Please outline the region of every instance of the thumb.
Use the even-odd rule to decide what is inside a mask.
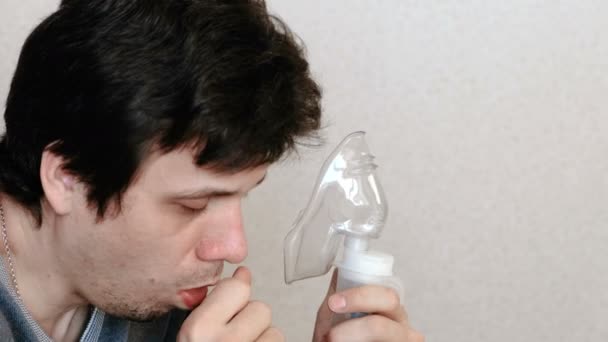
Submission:
[[[239,266],[234,272],[232,277],[234,278],[242,281],[249,285],[251,285],[252,281],[252,277],[251,272],[247,267],[243,266]]]

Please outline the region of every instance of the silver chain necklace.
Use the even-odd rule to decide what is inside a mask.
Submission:
[[[0,215],[2,227],[2,235],[8,263],[11,276],[16,295],[20,299],[21,299],[14,267],[13,263],[11,250],[9,245],[7,232],[5,219],[4,210],[2,203],[0,203]]]

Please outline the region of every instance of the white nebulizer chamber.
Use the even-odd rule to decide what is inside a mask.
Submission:
[[[385,196],[375,171],[377,166],[366,142],[364,132],[356,132],[347,136],[330,155],[325,162],[317,178],[316,187],[305,209],[300,212],[294,224],[285,239],[284,253],[285,259],[285,281],[289,283],[302,279],[324,275],[335,265],[338,269],[338,277],[337,290],[369,284],[385,285],[394,288],[402,298],[402,286],[400,280],[393,275],[393,255],[370,250],[370,240],[379,238],[386,222],[388,210]]]

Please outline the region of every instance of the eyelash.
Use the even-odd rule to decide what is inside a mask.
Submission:
[[[203,212],[206,210],[207,206],[201,207],[203,208],[193,208],[183,205],[179,205],[183,208],[182,209],[188,212],[194,213],[198,213]]]
[[[207,208],[209,203],[207,202],[204,206],[200,208],[196,208],[190,207],[186,205],[182,204],[178,204],[180,208],[184,211],[189,214],[196,214],[200,213],[205,212]],[[249,193],[245,193],[240,197],[244,199],[246,199],[248,197]]]
[[[194,208],[183,204],[178,204],[181,209],[185,212],[189,214],[196,214],[204,212],[207,208],[208,207],[208,203],[207,203],[202,207],[198,208]]]

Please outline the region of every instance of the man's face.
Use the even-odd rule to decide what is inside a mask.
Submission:
[[[191,151],[181,150],[149,158],[144,164],[137,179],[124,194],[119,215],[111,215],[112,208],[101,223],[95,223],[96,211],[86,205],[84,187],[78,186],[79,195],[73,212],[63,218],[58,230],[62,267],[61,272],[76,285],[78,295],[110,314],[132,319],[143,320],[154,318],[175,307],[190,308],[200,302],[202,290],[191,290],[218,282],[224,262],[241,263],[248,253],[241,215],[241,198],[262,181],[267,171],[266,165],[231,174],[220,174],[195,166]]]

